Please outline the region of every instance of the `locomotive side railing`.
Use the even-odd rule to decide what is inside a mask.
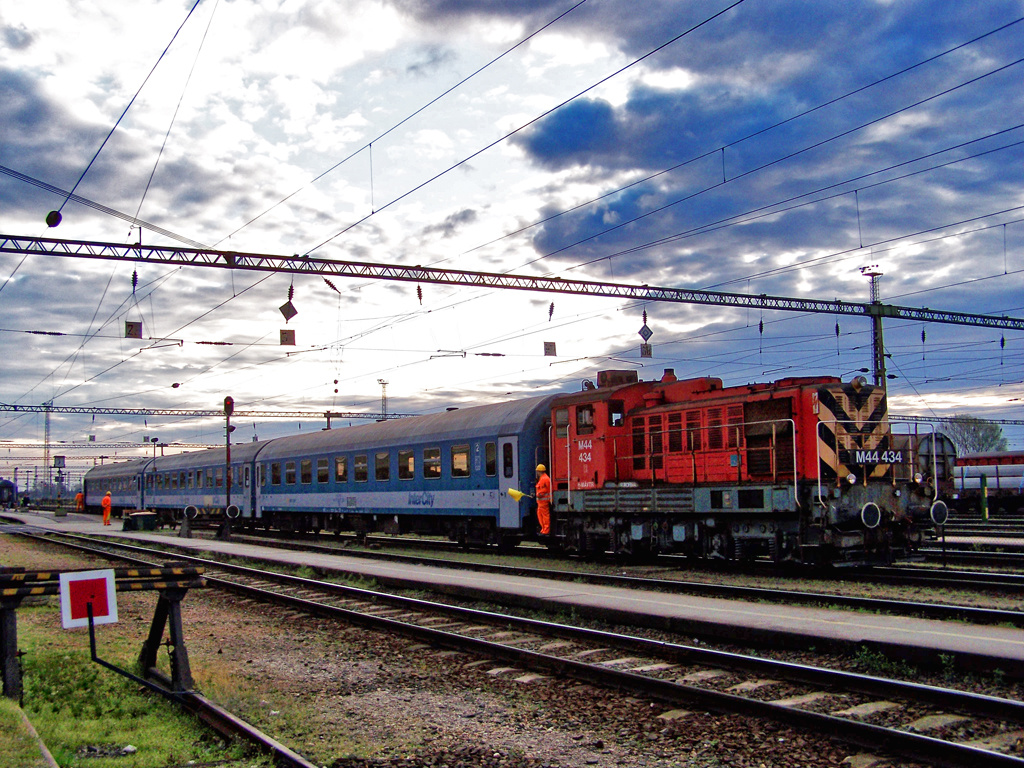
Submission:
[[[633,434],[624,435],[612,440],[612,451],[617,480],[621,475],[618,468],[621,462],[630,467],[636,459],[644,460],[651,473],[652,482],[656,480],[659,468],[668,473],[668,458],[674,455],[689,456],[692,482],[708,482],[708,468],[706,460],[698,464],[698,455],[727,454],[732,453],[740,457],[736,467],[737,479],[742,478],[743,469],[746,465],[749,474],[751,452],[767,452],[772,483],[777,483],[781,474],[791,474],[778,466],[780,442],[777,435],[786,424],[790,435],[791,469],[794,504],[799,505],[796,423],[793,418],[767,420],[734,422],[713,427],[723,429],[736,429],[734,441],[723,441],[723,448],[707,448],[706,434],[709,428],[705,425],[698,427],[670,428],[653,434],[645,430],[643,453],[631,450],[620,453],[618,443],[620,439],[632,446]],[[751,448],[747,439],[748,427],[770,426],[771,434],[769,444],[762,448]],[[664,447],[673,443],[672,436],[678,436],[683,449],[676,451]],[[690,439],[696,435],[701,435],[699,440]]]

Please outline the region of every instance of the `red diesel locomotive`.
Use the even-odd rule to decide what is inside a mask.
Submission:
[[[945,523],[947,511],[935,485],[935,458],[926,453],[935,440],[891,433],[884,388],[870,386],[862,376],[849,383],[832,376],[791,379],[726,388],[718,378],[678,380],[669,369],[660,381],[640,382],[635,371],[602,371],[596,385],[585,381],[583,391],[554,399],[549,441],[553,489],[551,546],[582,555],[611,551],[625,555],[672,552],[705,558],[741,561],[765,556],[777,562],[852,564],[888,562],[911,555],[933,525]]]

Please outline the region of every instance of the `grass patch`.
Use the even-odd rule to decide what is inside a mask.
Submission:
[[[38,744],[24,724],[21,711],[14,701],[0,697],[0,742],[3,746],[3,752],[0,758],[0,765],[21,768],[46,768]]]
[[[23,658],[24,710],[61,768],[161,768],[172,765],[243,758],[242,746],[228,744],[173,703],[91,660],[87,629],[62,630],[58,607],[53,604],[18,610],[19,648],[27,653]],[[97,627],[97,653],[103,660],[138,675],[137,656],[142,641],[120,623]],[[254,758],[238,764],[248,766],[271,765],[267,760]],[[0,767],[20,765],[0,756]]]
[[[854,661],[857,667],[867,674],[879,676],[888,676],[906,679],[914,679],[920,672],[912,665],[902,660],[888,658],[884,653],[861,645],[854,655]]]

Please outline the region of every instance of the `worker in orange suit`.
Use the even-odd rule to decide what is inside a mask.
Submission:
[[[102,513],[103,517],[103,525],[110,525],[111,501],[111,492],[107,491],[101,502]]]
[[[537,503],[537,515],[539,535],[546,536],[550,534],[550,522],[551,482],[550,478],[546,471],[546,467],[542,464],[537,464],[536,473],[535,499]]]
[[[76,512],[83,512],[85,508],[85,500],[83,492],[80,491],[76,494],[75,501]]]

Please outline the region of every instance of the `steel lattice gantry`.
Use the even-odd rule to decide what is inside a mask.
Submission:
[[[1017,330],[1024,330],[1024,319],[1009,317],[954,312],[884,304],[876,300],[868,303],[769,296],[593,281],[399,265],[320,258],[309,255],[282,256],[278,255],[150,245],[68,240],[0,234],[0,252],[28,255],[41,255],[196,266],[238,270],[359,278],[609,297],[642,301],[699,304],[867,317],[871,319],[876,336],[880,339],[882,318]]]
[[[81,406],[25,405],[0,403],[0,412],[36,412],[56,414],[61,413],[154,416],[190,416],[195,417],[224,416],[224,409],[185,410],[181,409],[90,407]],[[331,419],[371,419],[376,420],[402,418],[412,414],[394,413],[381,414],[362,412],[329,412],[317,413],[306,411],[246,411],[240,410],[233,413],[237,417],[260,418],[283,418],[296,419],[326,418],[329,424]]]

